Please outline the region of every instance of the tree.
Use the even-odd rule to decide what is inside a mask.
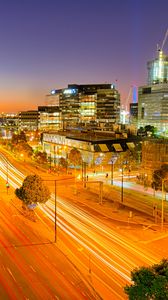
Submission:
[[[157,131],[157,130],[154,126],[150,125],[146,125],[145,128],[144,127],[147,136],[155,136],[155,135]]]
[[[36,162],[40,164],[44,164],[47,163],[47,153],[46,152],[36,151],[34,154],[34,158]]]
[[[13,152],[23,153],[25,156],[30,157],[32,156],[33,152],[32,147],[26,142],[18,142],[20,143],[16,144],[13,150],[15,151]]]
[[[21,130],[20,134],[17,134],[13,133],[11,143],[14,144],[18,144],[20,142],[27,142],[26,136],[23,130],[22,132]]]
[[[69,156],[69,160],[71,164],[77,167],[78,166],[82,164],[82,158],[81,153],[78,149],[74,148],[70,151]]]
[[[60,157],[59,162],[59,164],[62,168],[66,168],[67,170],[68,164],[67,160],[63,157]]]
[[[22,130],[18,136],[18,141],[21,142],[27,142],[27,140],[26,135],[24,131],[23,132]]]
[[[145,129],[141,126],[137,131],[137,135],[140,136],[145,136],[146,134]]]
[[[30,175],[25,178],[21,187],[16,189],[15,192],[16,196],[21,200],[27,205],[34,203],[45,203],[50,197],[50,192],[48,188],[43,182],[43,181],[40,176],[36,175]]]
[[[162,180],[166,179],[167,177],[168,179],[168,165],[164,164],[163,164],[160,169],[155,170],[153,173],[152,178],[152,182],[151,186],[156,190],[160,189],[161,191],[162,187]],[[168,191],[167,185],[164,185],[165,192],[166,191]]]
[[[142,136],[155,136],[157,132],[157,130],[154,126],[150,125],[146,125],[145,127],[140,127],[137,132],[137,135]]]
[[[127,284],[124,289],[126,294],[128,295],[130,300],[168,300],[168,261],[167,259],[163,259],[159,264],[156,264],[151,267],[140,267],[138,270],[137,268],[133,271],[131,273],[131,279],[134,283],[129,286]]]
[[[25,155],[23,156],[31,157],[33,153],[33,151],[31,147],[27,142],[26,136],[23,130],[22,132],[21,130],[20,134],[17,134],[13,133],[10,145],[10,150],[11,150],[16,153],[19,152],[17,153],[22,153]]]

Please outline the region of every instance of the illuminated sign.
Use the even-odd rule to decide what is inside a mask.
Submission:
[[[71,94],[76,94],[78,90],[73,88],[71,89],[65,89],[63,92],[63,94],[68,94],[73,95]]]

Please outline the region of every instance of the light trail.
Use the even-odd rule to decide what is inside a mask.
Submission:
[[[57,224],[60,229],[91,254],[95,265],[103,274],[108,280],[108,282],[114,282],[114,273],[120,278],[120,282],[117,284],[121,287],[121,278],[123,285],[130,282],[130,271],[137,266],[137,262],[140,261],[147,264],[156,263],[156,259],[143,251],[134,244],[129,241],[101,222],[99,220],[80,209],[75,205],[57,196]],[[8,170],[9,182],[15,189],[21,185],[25,175],[19,171],[0,154],[1,161],[0,162],[0,176],[6,180],[6,173],[7,169],[6,164],[8,164]],[[51,199],[44,205],[39,205],[39,207],[53,223],[55,221],[54,214],[55,206],[53,202],[56,195],[52,194]],[[95,276],[99,282],[103,283],[102,277],[95,273]],[[112,291],[111,286],[104,283],[109,290]],[[125,299],[121,295],[119,299]],[[102,264],[103,268],[99,269]]]
[[[118,265],[117,266],[124,270],[127,273],[129,273],[127,269],[117,263],[109,257],[99,249],[92,243],[87,240],[87,238],[84,238],[83,233],[87,234],[86,233],[86,227],[82,234],[76,233],[78,232],[64,222],[60,220],[59,216],[58,218],[58,223],[59,227],[74,239],[82,246],[86,249],[90,251],[94,256],[105,264],[111,269],[113,270],[129,282],[130,282],[130,277],[125,275],[124,273],[119,271],[118,269],[113,266],[114,263]],[[50,219],[54,221],[54,212],[52,216],[47,210],[46,210],[41,207],[41,209],[45,212],[47,211],[47,214]],[[81,224],[77,224],[77,226],[82,226],[82,222]],[[69,220],[73,222],[75,220]],[[109,262],[108,261],[108,260],[112,262],[111,263]],[[80,230],[81,232],[81,227]],[[87,245],[89,244],[90,246]],[[97,253],[99,252],[100,254]],[[102,257],[104,256],[105,258]]]

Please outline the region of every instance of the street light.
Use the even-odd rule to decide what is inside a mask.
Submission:
[[[162,202],[161,217],[161,228],[163,231],[164,217],[164,182],[167,181],[168,181],[167,177],[166,179],[161,178],[162,180]]]
[[[6,162],[6,180],[8,184],[8,159]]]
[[[113,177],[114,173],[114,163],[112,159],[111,162],[111,185],[113,185],[113,179],[114,175]]]
[[[122,170],[121,168],[122,173],[122,177],[121,188],[121,201],[123,204],[123,163],[122,166]]]
[[[87,163],[84,161],[82,161],[82,181],[84,182],[84,186],[86,189],[86,182],[87,178],[86,173]]]
[[[114,180],[114,163],[115,163],[117,159],[117,155],[115,153],[113,156],[112,154],[111,163],[111,185],[113,185],[113,180],[114,182],[113,178]]]
[[[56,219],[57,212],[56,197],[57,199],[56,194],[56,184],[57,180],[53,179],[49,180],[51,179],[41,179],[44,181],[53,181],[54,183],[54,195],[55,193],[54,202],[55,209],[54,218],[54,222],[55,226],[54,231],[55,235],[54,233],[54,242],[57,243],[57,217]]]
[[[63,179],[57,179],[59,180],[53,179],[42,179],[42,181],[53,181],[54,183],[54,195],[55,193],[54,200],[55,211],[54,216],[54,221],[55,225],[54,230],[55,233],[54,238],[54,242],[57,243],[57,183],[56,185],[57,181],[63,181],[68,179],[66,178]],[[70,177],[69,179],[71,179]]]
[[[8,172],[9,174],[8,169],[8,160],[6,160],[6,185],[7,193],[8,195],[8,190],[10,186],[9,184],[9,180],[8,182],[9,178],[9,176]]]
[[[123,187],[124,183],[124,179],[123,181],[124,173],[124,164],[127,164],[127,161],[123,162],[122,164],[121,173],[122,171],[121,176],[121,201],[123,204],[123,198],[124,194],[123,196],[124,189],[124,185]]]
[[[158,177],[161,179],[162,183],[162,197],[161,212],[161,230],[163,230],[164,220],[164,185],[165,181],[168,181],[168,178],[163,178],[157,174],[157,178]]]

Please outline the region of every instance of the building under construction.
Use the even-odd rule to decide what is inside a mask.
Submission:
[[[168,133],[168,56],[163,52],[163,48],[167,40],[168,36],[168,29],[167,31],[161,48],[157,47],[157,57],[153,60],[152,60],[147,63],[148,73],[148,84],[139,88],[138,93],[138,127],[143,127],[147,125],[151,125],[157,128],[158,132],[166,134]]]

